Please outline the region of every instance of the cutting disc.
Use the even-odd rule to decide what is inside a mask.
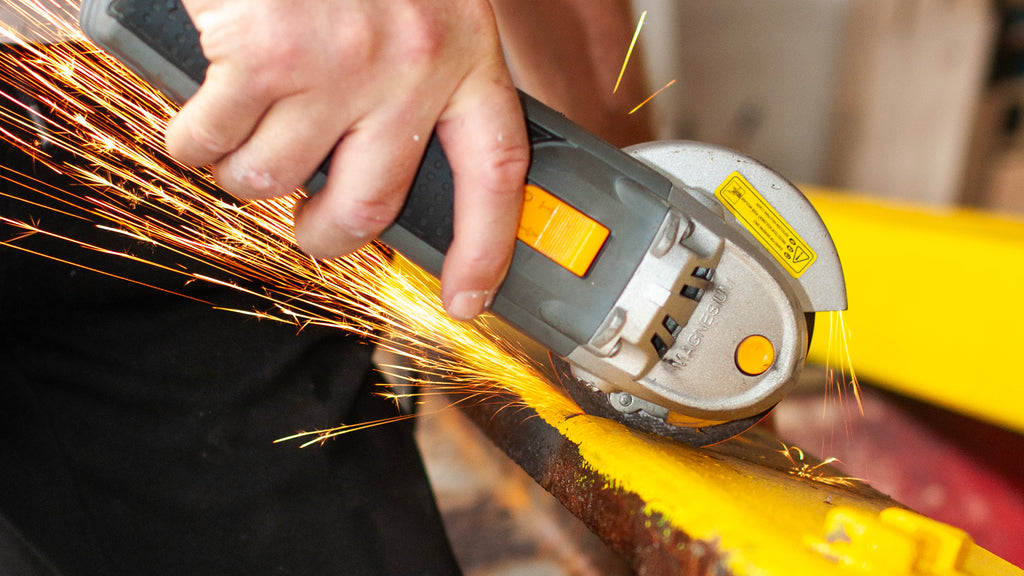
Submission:
[[[569,363],[552,355],[552,362],[560,382],[568,394],[586,413],[614,420],[636,430],[656,434],[699,447],[712,445],[727,440],[744,432],[766,417],[771,409],[755,416],[735,421],[701,426],[676,426],[664,420],[641,411],[630,413],[620,412],[611,406],[608,394],[599,390],[595,391],[573,375]]]

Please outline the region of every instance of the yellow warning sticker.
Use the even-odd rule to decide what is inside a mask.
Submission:
[[[794,278],[799,278],[816,259],[816,253],[739,172],[734,172],[716,189],[715,196],[737,219],[778,261]]]
[[[609,235],[607,228],[543,189],[533,185],[526,185],[523,207],[517,238],[581,278],[589,269]]]

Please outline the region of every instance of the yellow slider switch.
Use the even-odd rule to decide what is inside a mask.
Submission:
[[[527,184],[526,188],[521,219],[517,235],[518,239],[535,249],[580,278],[588,271],[609,236],[609,230],[599,223],[538,186]]]

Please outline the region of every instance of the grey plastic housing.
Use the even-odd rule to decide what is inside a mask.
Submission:
[[[80,27],[87,37],[109,54],[114,56],[172,100],[182,104],[197,91],[204,78],[208,62],[201,51],[188,48],[191,44],[198,47],[199,35],[180,2],[162,2],[158,0],[147,2],[120,2],[116,0],[82,0],[79,15]],[[159,25],[129,29],[124,26],[124,17],[150,12],[160,17]],[[144,28],[154,34],[139,35]]]

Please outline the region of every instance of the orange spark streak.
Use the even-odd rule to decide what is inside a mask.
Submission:
[[[863,416],[864,412],[860,391],[860,385],[856,375],[849,347],[850,336],[842,311],[829,313],[829,342],[826,354],[826,383],[823,413],[827,412],[830,400],[829,391],[834,390],[834,400],[842,409],[845,400],[844,389],[848,385],[856,402],[859,413]]]
[[[625,57],[612,93],[616,94],[623,78],[624,74],[632,55],[636,43],[642,29],[647,13],[645,9],[640,16],[631,41],[627,50]]]
[[[104,248],[81,242],[46,231],[33,224],[29,224],[0,216],[0,222],[25,230],[24,233],[8,240],[0,241],[0,245],[5,247],[51,260],[103,275],[202,303],[211,304],[207,301],[191,296],[135,280],[109,272],[80,264],[70,260],[64,259],[26,248],[17,244],[18,241],[32,234],[42,234],[56,239],[75,244],[82,248],[125,258],[181,274],[181,270],[176,270],[142,259],[137,258],[128,254],[113,252]]]
[[[631,115],[639,110],[666,89],[671,86],[677,81],[674,78],[661,88],[655,92],[631,110],[628,114]]]
[[[855,482],[864,482],[859,478],[840,476],[827,476],[820,469],[826,466],[840,461],[834,457],[828,458],[815,465],[804,462],[805,455],[802,449],[782,443],[782,449],[778,450],[793,466],[789,474],[816,482],[832,486],[852,487]]]
[[[566,411],[578,412],[574,405],[546,382],[534,364],[514,343],[501,339],[481,322],[466,324],[450,320],[436,295],[436,281],[412,269],[379,245],[371,245],[349,257],[319,262],[296,250],[291,230],[292,208],[301,191],[290,198],[242,203],[228,198],[215,186],[209,172],[179,165],[163,152],[162,134],[175,106],[83,38],[71,14],[55,13],[38,3],[4,3],[65,41],[48,46],[30,43],[5,26],[0,34],[15,40],[23,57],[0,53],[0,79],[41,103],[38,113],[0,90],[8,110],[0,114],[0,137],[34,157],[40,164],[74,179],[85,191],[56,190],[35,179],[29,188],[45,199],[32,204],[96,221],[100,229],[152,244],[211,268],[218,277],[205,276],[171,268],[187,282],[202,281],[251,294],[266,301],[267,309],[235,311],[302,327],[313,325],[333,327],[360,335],[412,362],[413,371],[398,371],[413,387],[426,393],[457,393],[464,401],[483,402],[497,392],[507,392]],[[301,434],[320,440],[378,423],[363,423]],[[11,225],[33,233],[41,231],[29,224],[7,221]],[[66,163],[47,149],[74,157]],[[24,250],[9,239],[4,245]],[[86,247],[72,238],[63,240]],[[23,187],[28,176],[19,175]],[[259,284],[258,290],[243,287]]]

